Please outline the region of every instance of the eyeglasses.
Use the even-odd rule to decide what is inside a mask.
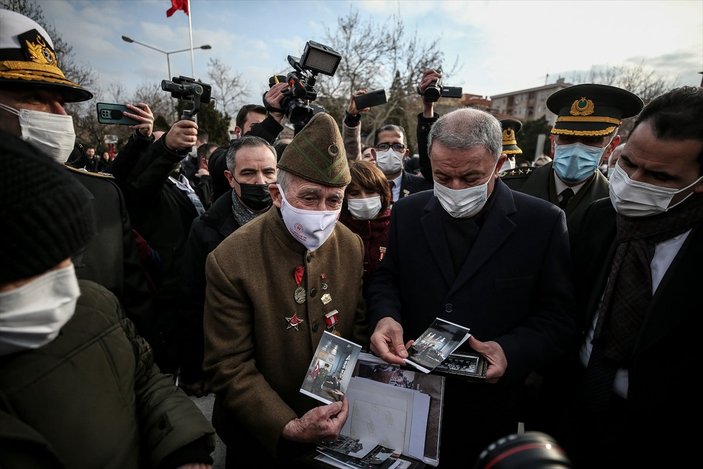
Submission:
[[[375,146],[376,151],[377,150],[382,151],[386,151],[390,148],[399,153],[401,153],[405,151],[406,147],[404,144],[400,143],[395,143],[391,144],[387,143],[380,143]]]

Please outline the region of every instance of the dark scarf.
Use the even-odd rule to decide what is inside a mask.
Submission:
[[[257,212],[252,210],[247,207],[242,203],[234,190],[231,190],[232,206],[232,212],[235,219],[239,226],[243,226],[247,223],[263,213],[269,209],[267,208],[261,211]]]
[[[657,244],[685,233],[703,221],[703,195],[695,194],[673,210],[652,217],[628,217],[616,215],[616,249],[606,286],[597,312],[598,318],[594,333],[593,346],[583,383],[582,396],[589,412],[609,412],[615,374],[618,368],[630,368],[635,344],[640,332],[653,295],[650,264]]]
[[[654,216],[637,218],[617,215],[616,251],[602,300],[598,310],[599,318],[595,333],[594,344],[602,339],[604,350],[604,358],[621,367],[627,367],[632,357],[635,341],[640,331],[653,294],[650,266],[656,244],[660,243],[686,232],[703,221],[703,196],[694,194],[682,204],[671,211]]]

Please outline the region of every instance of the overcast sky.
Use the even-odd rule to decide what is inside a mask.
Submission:
[[[463,86],[464,92],[491,95],[543,85],[548,73],[550,82],[572,71],[589,69],[593,66],[643,64],[674,80],[680,85],[699,85],[703,69],[703,0],[671,1],[386,1],[292,1],[190,0],[194,47],[210,43],[212,50],[195,50],[195,76],[207,81],[206,66],[209,58],[217,58],[243,76],[248,87],[256,96],[267,87],[268,76],[285,71],[287,54],[299,56],[307,39],[323,42],[326,28],[335,29],[337,17],[347,14],[352,3],[363,17],[380,21],[395,11],[402,15],[407,29],[430,41],[437,37],[449,63],[457,58],[462,67],[446,84]],[[171,5],[171,0],[38,0],[47,18],[74,48],[78,61],[94,68],[104,89],[111,83],[122,83],[129,94],[142,84],[158,82],[167,76],[166,55],[122,41],[124,35],[166,51],[189,48],[188,17],[180,11],[168,19],[165,12]],[[171,74],[191,75],[190,53],[171,54]]]

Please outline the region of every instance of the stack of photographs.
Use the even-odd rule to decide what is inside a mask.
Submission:
[[[429,373],[443,362],[470,337],[469,328],[455,324],[440,318],[436,318],[426,331],[422,333],[408,350],[409,357],[405,359],[406,363],[416,368],[425,373]]]

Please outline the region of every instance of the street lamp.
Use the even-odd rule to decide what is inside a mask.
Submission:
[[[170,55],[173,54],[192,50],[189,48],[172,51],[166,51],[133,39],[127,36],[121,35],[122,40],[128,43],[135,43],[158,52],[165,54],[167,59],[168,75],[167,79],[171,80],[170,59]],[[209,44],[205,44],[192,49],[199,49],[208,50],[212,48]],[[192,74],[194,75],[194,70],[192,70]],[[192,77],[195,78],[195,76]]]

